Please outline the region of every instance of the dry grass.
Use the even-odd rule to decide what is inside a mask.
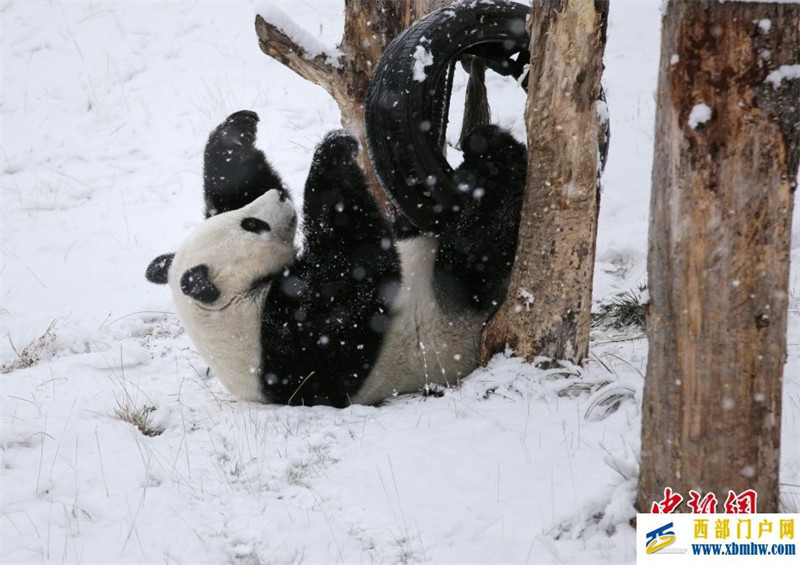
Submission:
[[[56,339],[55,326],[57,321],[53,320],[43,334],[34,340],[19,352],[8,335],[9,342],[13,351],[15,352],[18,358],[11,363],[0,366],[0,374],[5,374],[10,373],[16,370],[30,367],[34,365],[40,360],[42,355]]]
[[[144,435],[150,437],[158,436],[164,432],[163,428],[153,425],[150,416],[156,409],[154,406],[145,404],[137,405],[132,402],[126,395],[126,399],[121,402],[119,400],[114,411],[114,416],[118,419],[134,426]]]
[[[636,288],[616,295],[610,299],[599,303],[592,314],[592,326],[599,328],[612,328],[616,330],[636,329],[643,332],[646,326],[646,294],[647,286],[643,284]]]

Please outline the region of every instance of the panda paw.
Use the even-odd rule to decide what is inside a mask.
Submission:
[[[211,132],[206,145],[204,156],[204,193],[206,217],[241,208],[252,202],[269,190],[276,189],[285,194],[286,190],[280,177],[267,160],[263,152],[256,148],[255,143],[259,118],[255,111],[243,110],[231,114]]]
[[[463,195],[471,194],[472,198],[462,204],[462,207],[481,201],[484,209],[499,206],[501,202],[514,201],[520,197],[524,189],[527,166],[527,151],[525,145],[514,138],[510,133],[495,125],[489,125],[474,129],[462,142],[464,160],[454,173],[454,180]]]
[[[235,151],[239,148],[252,146],[256,138],[257,130],[257,126],[259,119],[257,113],[247,110],[243,110],[234,113],[227,117],[211,134],[208,141],[208,145],[213,145],[215,150],[220,151],[224,150],[231,151]]]
[[[313,160],[312,169],[316,167],[330,168],[347,167],[355,164],[360,150],[359,142],[355,136],[350,132],[344,129],[340,129],[329,132],[323,139],[317,148]]]
[[[344,130],[336,130],[327,134],[316,149],[305,187],[303,206],[306,241],[311,241],[310,247],[316,246],[318,256],[326,256],[321,249],[330,246],[337,249],[371,237],[378,243],[385,236],[382,216],[369,190],[365,175],[358,163],[359,143],[354,135]]]
[[[517,141],[510,133],[495,125],[487,125],[472,130],[465,138],[462,143],[465,160],[481,160],[485,159],[504,160],[509,160],[515,155],[524,149],[524,145]]]

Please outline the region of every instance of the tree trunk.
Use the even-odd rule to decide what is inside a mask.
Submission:
[[[364,120],[364,106],[368,85],[373,71],[386,47],[394,37],[416,20],[437,8],[449,4],[450,0],[345,0],[345,20],[343,37],[335,57],[327,53],[311,53],[284,30],[258,15],[255,24],[260,48],[267,55],[277,60],[304,78],[325,88],[335,100],[340,108],[342,125],[359,137],[362,147],[366,147]],[[371,192],[384,211],[387,206],[387,199],[380,187],[368,157],[364,149],[359,156],[359,163],[365,171]]]
[[[473,56],[467,58],[462,62],[469,75],[465,96],[465,104],[462,122],[462,127],[458,143],[458,147],[462,146],[464,140],[474,128],[491,124],[491,109],[488,101],[487,90],[485,84],[485,63],[479,58]]]
[[[756,490],[758,512],[777,512],[782,378],[785,360],[791,217],[800,149],[800,4],[719,3],[714,0],[669,3],[663,23],[652,185],[648,271],[650,300],[647,328],[650,348],[643,400],[641,470],[637,505],[642,512],[661,499],[666,486],[685,497],[691,489],[725,499],[729,491]]]
[[[593,271],[599,195],[599,137],[601,133],[597,105],[601,97],[602,58],[605,46],[608,3],[601,0],[545,0],[533,2],[531,22],[531,59],[527,105],[525,114],[528,137],[528,163],[526,191],[523,204],[518,248],[506,300],[483,332],[482,357],[485,363],[494,354],[508,347],[530,360],[537,356],[580,362],[588,353]]]

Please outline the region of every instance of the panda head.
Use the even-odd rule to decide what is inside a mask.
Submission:
[[[267,289],[273,278],[281,274],[294,259],[297,251],[294,243],[297,221],[295,208],[283,190],[272,189],[245,207],[211,217],[199,225],[187,238],[176,253],[165,254],[154,259],[147,269],[146,276],[149,281],[159,284],[169,284],[179,311],[186,306],[213,311],[222,310],[238,299],[259,294]]]

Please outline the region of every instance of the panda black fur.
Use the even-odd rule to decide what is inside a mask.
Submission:
[[[205,213],[207,218],[211,216],[240,208],[272,189],[286,190],[282,180],[269,164],[264,155],[254,144],[257,131],[258,116],[255,112],[244,110],[232,114],[211,133],[206,144],[204,162],[204,187]],[[236,186],[236,191],[229,190],[230,186]]]
[[[462,198],[454,220],[438,234],[423,234],[411,229],[391,229],[369,193],[365,178],[357,163],[358,141],[343,130],[328,134],[316,150],[305,189],[303,205],[303,252],[294,247],[296,211],[281,182],[274,190],[233,182],[212,187],[216,202],[206,205],[207,220],[188,237],[177,253],[160,256],[148,267],[147,279],[171,286],[180,319],[199,352],[228,389],[241,399],[284,404],[325,405],[375,404],[398,392],[415,392],[427,385],[453,385],[476,368],[481,328],[505,293],[514,256],[526,167],[525,147],[501,129],[489,125],[472,133],[464,142],[464,163],[455,171]],[[211,133],[206,152],[206,170],[232,155],[209,149],[225,126],[253,113],[238,112]],[[265,167],[278,179],[265,159],[248,167]],[[250,178],[249,171],[225,178]]]

